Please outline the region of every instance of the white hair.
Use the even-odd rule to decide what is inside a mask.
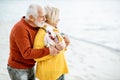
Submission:
[[[32,17],[37,18],[39,14],[39,12],[37,11],[42,10],[42,7],[40,5],[36,4],[31,4],[28,8],[26,15],[26,17],[28,20],[30,16],[34,16]]]
[[[54,24],[55,23],[57,22],[55,21],[59,19],[59,9],[55,7],[49,6],[45,6],[46,16],[46,20]]]

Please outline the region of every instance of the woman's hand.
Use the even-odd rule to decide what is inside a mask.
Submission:
[[[55,46],[56,49],[60,51],[64,49],[65,47],[65,45],[61,42],[57,42]]]
[[[66,46],[67,47],[70,43],[70,39],[65,35],[63,35],[63,38],[65,42]]]

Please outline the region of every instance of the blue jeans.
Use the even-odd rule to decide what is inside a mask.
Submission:
[[[63,74],[56,80],[66,80],[64,78],[64,74]]]
[[[35,80],[34,67],[29,69],[19,69],[13,68],[9,66],[7,66],[7,68],[9,75],[11,79],[12,80]]]

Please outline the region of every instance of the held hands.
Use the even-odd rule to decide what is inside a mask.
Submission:
[[[57,43],[56,42],[54,46],[50,45],[52,46],[49,47],[50,55],[54,56],[58,54],[59,52],[65,48],[63,44],[60,42]]]
[[[55,48],[59,50],[60,51],[64,49],[65,48],[65,44],[62,43],[64,42],[57,42],[55,46]]]
[[[50,46],[49,49],[50,55],[54,56],[58,54],[59,52],[59,50],[54,47],[56,46]]]
[[[65,47],[67,47],[70,44],[70,41],[69,38],[66,35],[62,35],[63,39],[64,39],[64,42],[53,42],[52,44],[50,44],[49,49],[50,50],[50,55],[53,55],[54,56],[57,55],[61,50],[65,49]],[[54,44],[53,44],[54,43]]]

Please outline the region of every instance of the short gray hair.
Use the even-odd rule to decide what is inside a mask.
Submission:
[[[39,14],[38,10],[39,12],[40,8],[42,11],[42,6],[41,6],[37,4],[31,4],[28,8],[26,15],[26,17],[28,20],[30,16],[34,16],[32,17],[37,18]]]

